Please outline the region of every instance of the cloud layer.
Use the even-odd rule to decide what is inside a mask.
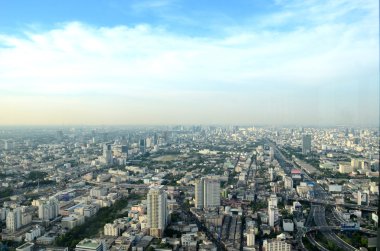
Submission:
[[[26,29],[21,36],[0,33],[0,112],[3,124],[44,124],[48,123],[105,124],[218,123],[332,124],[341,123],[365,124],[378,122],[379,43],[378,38],[378,13],[370,1],[335,1],[323,4],[278,1],[281,10],[266,16],[248,18],[235,26],[219,26],[219,33],[195,36],[174,31],[169,27],[151,24],[108,26],[96,26],[78,21],[56,24],[54,29],[46,30]],[[139,5],[138,11],[142,13],[144,5]],[[304,22],[299,21],[304,16]]]

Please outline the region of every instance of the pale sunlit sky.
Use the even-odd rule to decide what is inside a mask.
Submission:
[[[12,0],[0,2],[0,125],[54,124],[59,125],[82,124],[283,124],[332,125],[336,124],[377,125],[379,120],[379,1],[367,0],[302,1],[294,0],[182,1],[178,0],[128,1],[115,0],[85,1]]]

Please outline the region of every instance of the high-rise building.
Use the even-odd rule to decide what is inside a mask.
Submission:
[[[119,225],[114,223],[112,224],[113,223],[109,223],[104,225],[104,235],[109,236],[120,236],[121,232],[121,229]]]
[[[110,144],[104,144],[103,147],[103,157],[106,164],[108,165],[112,164],[113,160],[112,149],[112,145]]]
[[[362,195],[361,191],[358,191],[357,194],[357,205],[361,205],[362,201]]]
[[[128,151],[129,149],[127,145],[122,145],[121,148],[121,156],[124,157],[128,157]]]
[[[252,228],[250,228],[247,233],[247,246],[250,247],[254,246],[255,244],[255,230]]]
[[[145,153],[146,151],[146,139],[140,139],[139,144],[140,151],[141,153]]]
[[[269,168],[269,180],[272,181],[274,180],[274,169],[273,168]]]
[[[268,217],[269,225],[270,227],[274,227],[276,222],[276,218],[277,212],[278,211],[277,207],[273,206],[271,206],[268,210]]]
[[[151,186],[147,196],[147,209],[148,227],[150,230],[150,235],[156,237],[162,237],[164,231],[167,225],[168,212],[167,207],[167,194],[163,189],[163,185],[160,186]]]
[[[285,176],[284,179],[284,183],[285,189],[292,189],[293,187],[293,181],[291,177],[287,176]]]
[[[272,194],[268,200],[268,210],[269,226],[274,227],[276,223],[278,220],[278,210],[277,206],[278,200],[276,195],[274,194]]]
[[[199,179],[201,180],[197,180],[195,184],[195,207],[198,209],[203,209],[204,205],[204,179]]]
[[[302,152],[303,154],[307,154],[311,152],[311,135],[307,134],[306,134],[302,136]]]
[[[6,217],[6,228],[8,231],[13,233],[14,232],[22,226],[21,221],[21,212],[20,208],[16,208],[9,212],[8,213]]]
[[[41,203],[38,207],[38,213],[39,219],[47,221],[50,220],[54,219],[58,216],[59,212],[59,203],[57,199],[55,198],[50,198],[50,199]]]
[[[272,147],[270,147],[269,151],[269,155],[270,161],[273,161],[274,159],[275,151],[274,153],[274,148]]]
[[[200,209],[205,208],[211,208],[220,206],[220,181],[216,179],[207,178],[203,178],[199,180],[198,180],[195,185],[195,204],[196,208]]]

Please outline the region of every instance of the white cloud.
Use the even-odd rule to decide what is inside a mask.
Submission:
[[[242,101],[230,105],[247,113],[252,112],[252,107],[259,104],[250,99],[263,100],[263,96],[258,96],[257,89],[265,89],[270,97],[269,101],[278,104],[282,91],[293,90],[300,88],[323,88],[336,85],[343,91],[362,84],[371,86],[368,90],[373,90],[378,82],[378,25],[371,23],[376,16],[366,6],[362,7],[345,2],[331,6],[332,10],[328,13],[320,6],[299,6],[304,13],[324,14],[313,19],[312,25],[281,31],[262,28],[253,31],[250,27],[242,27],[222,37],[211,36],[195,37],[180,35],[165,29],[145,24],[134,26],[97,27],[77,22],[62,24],[51,30],[38,32],[25,31],[25,37],[18,37],[8,34],[0,34],[0,96],[12,96],[14,100],[31,96],[67,97],[71,96],[86,97],[90,100],[100,96],[110,98],[106,101],[112,101],[112,97],[131,99],[147,110],[146,105],[161,105],[167,109],[172,105],[179,109],[187,109],[189,113],[195,113],[189,108],[196,104],[192,101],[197,98],[198,106],[210,106],[210,114],[215,112],[214,105],[218,107],[235,95],[239,95]],[[368,11],[368,16],[356,17],[353,23],[332,22],[354,8]],[[297,12],[285,8],[284,12],[276,13],[271,23],[261,24],[271,26],[297,18]],[[298,103],[287,106],[281,102],[281,108],[290,111],[302,104]],[[265,120],[264,112],[251,113]],[[374,115],[377,110],[373,108],[378,100],[374,99],[374,103],[370,103]],[[132,105],[131,101],[121,101],[124,106]],[[334,9],[343,7],[340,13],[334,14]],[[297,99],[299,94],[295,91],[291,99]],[[181,101],[185,104],[176,106],[175,101]],[[323,17],[328,17],[328,22],[322,23]],[[331,97],[320,102],[330,102]],[[269,95],[274,89],[277,95]],[[351,108],[358,104],[350,104]]]

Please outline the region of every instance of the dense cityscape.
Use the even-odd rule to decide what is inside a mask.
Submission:
[[[376,250],[378,221],[379,183],[379,128],[333,127],[196,126],[159,126],[123,127],[119,126],[37,127],[0,127],[0,196],[1,250],[29,251],[34,250],[59,251],[75,250],[81,251],[129,250],[133,251],[160,250],[255,250],[276,251],[299,250]]]

